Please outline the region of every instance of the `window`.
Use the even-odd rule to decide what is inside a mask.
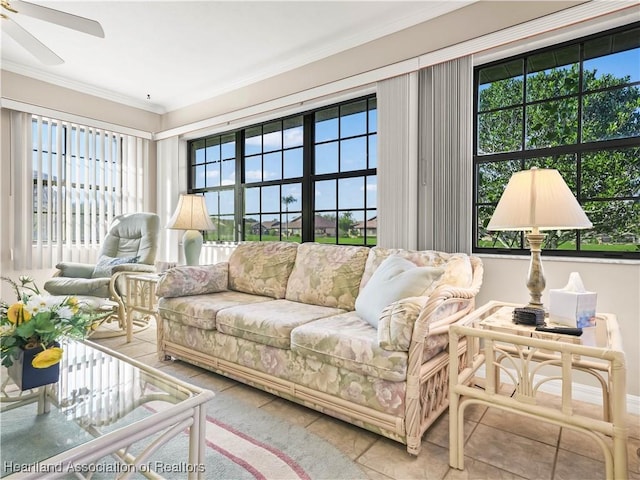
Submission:
[[[547,232],[543,252],[548,254],[605,257],[609,256],[640,258],[640,23],[580,40],[475,68],[474,209],[474,252],[527,253],[524,237],[521,232],[488,232],[486,226],[505,187],[513,172],[534,167],[558,169],[594,225],[591,230]]]
[[[204,193],[211,217],[217,229],[204,234],[207,241],[253,240],[262,241],[276,240],[297,242],[308,241],[343,244],[375,245],[377,232],[376,217],[376,127],[376,98],[371,96],[330,107],[256,125],[241,130],[190,141],[190,193]]]
[[[67,244],[80,245],[97,244],[109,221],[120,211],[122,177],[122,160],[121,139],[119,135],[65,122],[33,116],[32,121],[33,223],[32,234],[33,244]]]

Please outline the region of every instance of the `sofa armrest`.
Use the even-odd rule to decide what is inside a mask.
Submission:
[[[157,297],[177,297],[213,293],[228,290],[228,262],[221,262],[213,265],[199,266],[182,266],[173,268],[164,273],[158,283],[156,290]]]
[[[94,271],[95,265],[91,264],[82,263],[74,262],[61,262],[56,265],[56,267],[58,270],[54,276],[73,278],[82,278],[91,279]]]
[[[404,299],[394,302],[383,309],[378,322],[378,342],[381,348],[391,351],[408,351],[410,346],[413,331],[415,323],[428,300],[428,297],[409,297]]]
[[[138,273],[156,273],[155,265],[128,263],[124,264],[117,265],[112,268],[112,271],[114,274],[119,272]]]

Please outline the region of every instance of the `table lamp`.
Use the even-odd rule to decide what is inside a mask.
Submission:
[[[167,223],[167,229],[185,230],[182,240],[185,259],[187,265],[198,265],[201,249],[203,242],[201,231],[216,229],[208,214],[204,196],[200,195],[186,194],[181,194],[179,200],[176,210],[173,215]]]
[[[505,190],[502,195],[487,227],[488,231],[525,231],[531,254],[527,285],[530,292],[530,301],[527,307],[543,309],[541,298],[545,285],[545,280],[541,260],[541,246],[546,234],[540,234],[541,230],[591,229],[592,224],[558,171],[554,169],[539,169],[535,167],[529,170],[519,171],[511,177]]]

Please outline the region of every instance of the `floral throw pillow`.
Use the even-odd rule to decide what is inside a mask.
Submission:
[[[104,255],[100,256],[92,274],[92,278],[98,278],[111,277],[113,273],[113,267],[118,265],[127,264],[138,263],[139,256],[129,257],[111,257]]]

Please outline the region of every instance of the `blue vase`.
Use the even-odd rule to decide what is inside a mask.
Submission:
[[[32,361],[35,356],[43,350],[40,346],[35,348],[21,350],[17,359],[14,359],[13,365],[8,368],[8,375],[13,380],[20,390],[26,390],[58,382],[60,373],[60,362],[46,368],[36,368],[32,366]],[[56,343],[55,346],[60,346]]]

